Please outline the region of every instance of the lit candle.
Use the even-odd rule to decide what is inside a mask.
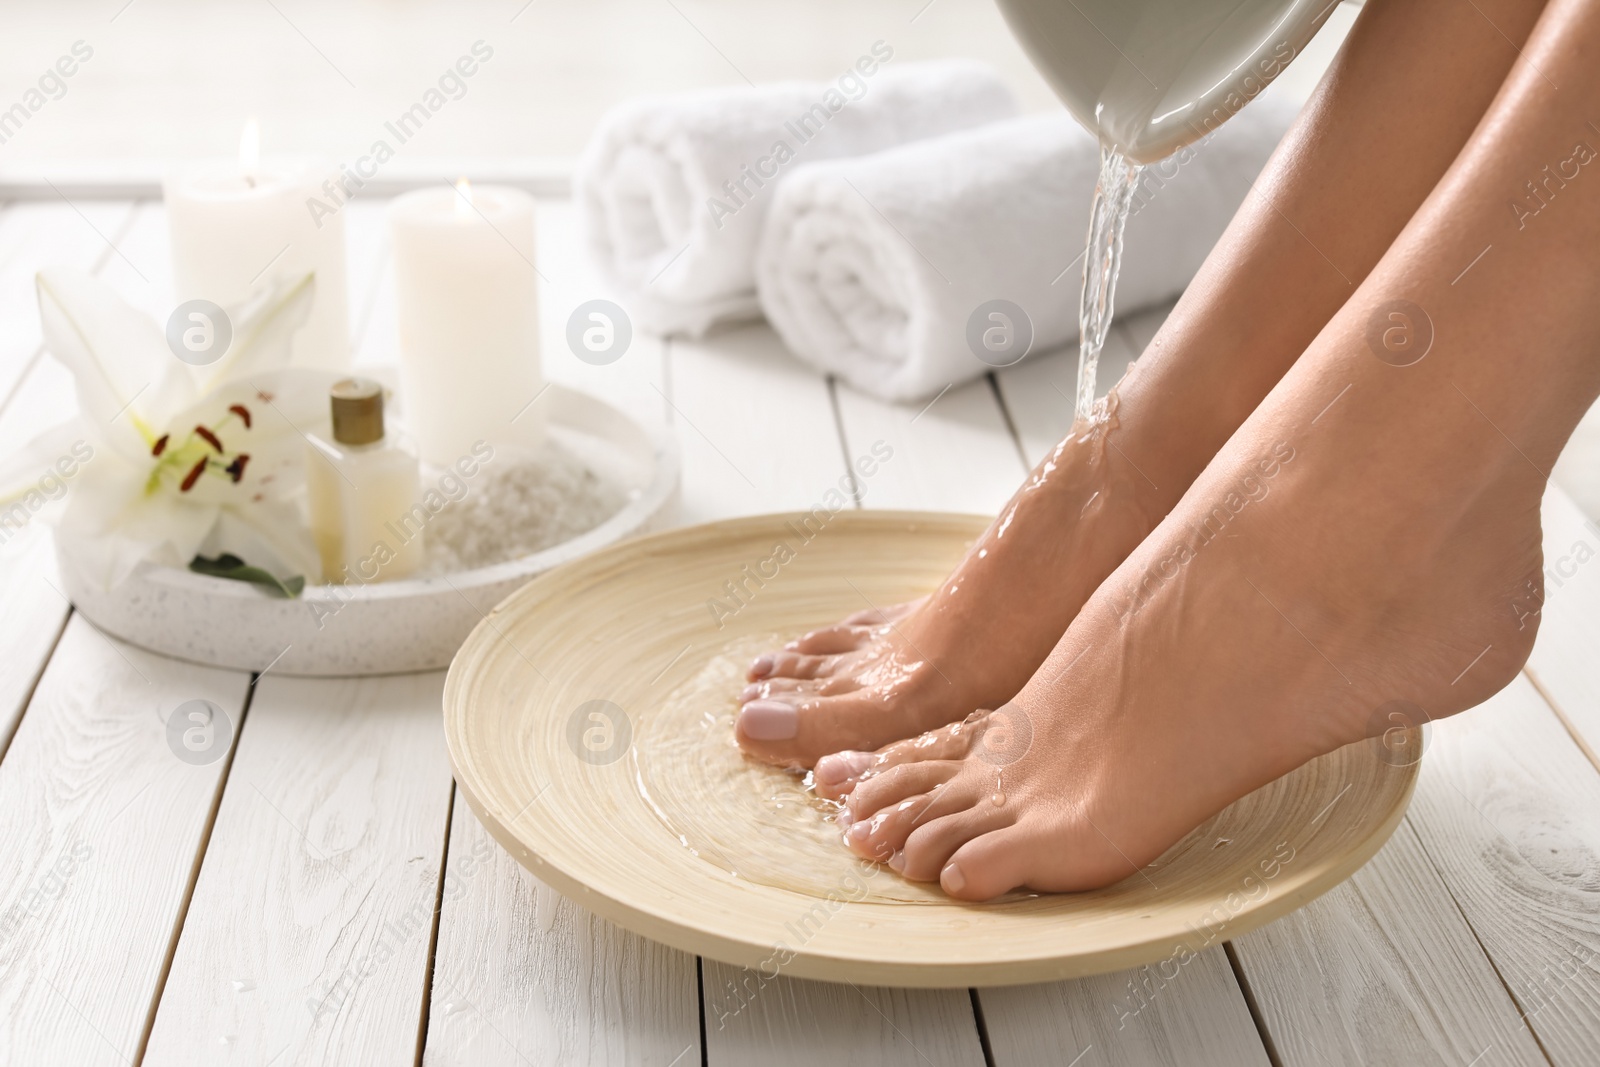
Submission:
[[[425,461],[440,466],[454,464],[480,439],[538,446],[544,427],[543,406],[533,403],[541,389],[534,237],[534,200],[524,192],[504,187],[470,187],[463,179],[454,189],[444,186],[406,193],[391,204],[390,221],[398,313],[402,398],[407,424]]]
[[[258,124],[252,118],[243,131],[237,160],[213,161],[169,177],[164,186],[176,294],[179,301],[202,298],[227,308],[277,281],[315,273],[316,289],[309,321],[293,336],[293,365],[339,370],[348,366],[350,356],[346,285],[344,227],[341,214],[311,211],[311,201],[327,203],[323,184],[331,172],[306,160],[260,159]]]

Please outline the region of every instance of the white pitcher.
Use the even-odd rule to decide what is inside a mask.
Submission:
[[[999,0],[1000,8],[1028,54],[1075,117],[1098,136],[1102,144],[1137,163],[1152,163],[1205,136],[1261,92],[1304,49],[1339,0]]]

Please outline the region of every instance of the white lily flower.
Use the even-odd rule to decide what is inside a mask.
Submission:
[[[62,562],[106,590],[123,580],[142,560],[184,568],[200,549],[231,552],[281,575],[318,574],[318,558],[294,497],[303,483],[303,433],[327,422],[330,373],[289,367],[291,333],[308,318],[314,284],[311,275],[275,288],[228,312],[234,337],[224,357],[207,366],[192,366],[174,357],[159,326],[122,300],[109,286],[77,270],[47,269],[36,276],[46,347],[73,373],[79,408],[76,418],[40,436],[0,474],[0,509],[30,491],[29,480],[79,440],[93,448],[93,455],[70,481],[67,505],[55,532]]]

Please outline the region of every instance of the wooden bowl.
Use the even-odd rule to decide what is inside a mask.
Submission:
[[[639,746],[671,694],[702,676],[707,662],[737,642],[824,625],[872,603],[883,607],[934,589],[989,520],[948,514],[816,509],[808,516],[760,516],[686,528],[617,544],[543,575],[505,600],[473,631],[451,665],[443,702],[449,753],[462,794],[495,838],[540,879],[603,917],[642,935],[728,963],[807,978],[921,987],[989,986],[1061,979],[1155,963],[1175,973],[1194,953],[1267,923],[1335,886],[1373,856],[1400,822],[1416,780],[1418,766],[1393,766],[1371,740],[1330,753],[1240,800],[1200,827],[1139,874],[1100,891],[963,905],[923,888],[898,901],[875,891],[823,893],[730,873],[730,864],[687,846],[641,785],[659,754]],[[731,714],[739,685],[731,683],[706,714]],[[780,542],[793,549],[785,563],[764,565]],[[769,850],[783,831],[751,827]],[[728,581],[741,581],[746,596],[730,602]],[[904,884],[885,870],[872,886]],[[713,597],[738,610],[712,611]],[[584,730],[604,727],[598,746]]]

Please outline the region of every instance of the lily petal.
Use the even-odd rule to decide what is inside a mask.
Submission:
[[[161,330],[148,317],[134,309],[103,282],[80,271],[63,268],[48,268],[37,273],[36,285],[45,340],[50,353],[73,373],[80,414],[110,446],[131,457],[148,451],[153,438],[152,423],[160,419],[161,407],[176,407],[192,401],[194,389],[187,379],[169,379],[164,372],[177,361],[170,353]]]
[[[171,566],[185,566],[216,522],[220,509],[217,505],[184,499],[173,493],[144,493],[139,470],[116,455],[107,455],[84,467],[81,481],[75,485],[57,529],[62,566],[72,566],[101,589],[110,589],[122,581],[144,560]]]
[[[284,279],[254,294],[243,304],[226,309],[232,323],[233,339],[223,358],[208,367],[198,368],[197,382],[202,392],[210,392],[223,382],[256,376],[285,369],[290,364],[292,334],[308,321],[316,293],[314,274],[308,273],[294,279]]]

